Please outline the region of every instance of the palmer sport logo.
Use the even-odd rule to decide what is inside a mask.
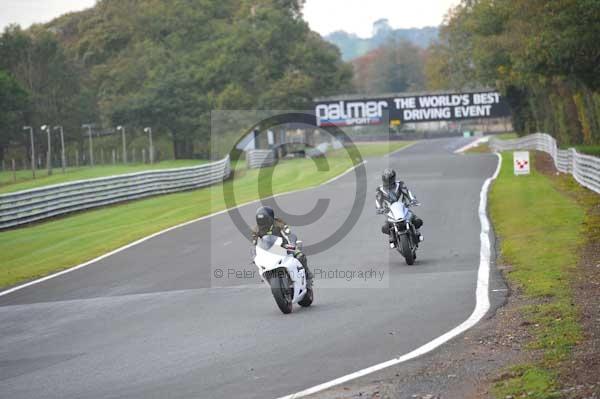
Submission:
[[[389,105],[387,101],[381,100],[379,101],[358,101],[350,102],[340,101],[336,103],[325,104],[321,104],[316,107],[317,126],[341,126],[364,125],[372,125],[381,124],[383,119],[383,110],[388,108]]]

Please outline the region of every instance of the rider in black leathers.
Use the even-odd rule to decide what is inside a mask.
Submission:
[[[312,285],[313,276],[308,267],[307,263],[307,259],[304,253],[298,249],[296,244],[297,238],[290,230],[289,226],[282,220],[275,217],[273,209],[265,206],[258,209],[256,213],[256,220],[257,224],[252,231],[252,242],[255,246],[259,237],[266,235],[273,235],[281,237],[284,240],[282,246],[288,250],[301,263],[305,270],[307,281],[307,285],[310,289]]]
[[[377,188],[376,193],[376,210],[378,214],[383,214],[386,210],[384,204],[387,200],[390,204],[400,200],[407,206],[419,203],[403,181],[396,180],[396,172],[392,169],[385,169],[382,174],[382,185]],[[423,226],[423,221],[413,213],[411,221],[417,230],[417,233],[420,241],[424,240],[419,230]],[[390,247],[395,245],[395,239],[390,233],[390,224],[386,221],[382,227],[382,233],[389,236]]]

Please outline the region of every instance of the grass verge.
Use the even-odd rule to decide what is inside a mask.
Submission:
[[[7,287],[76,265],[163,229],[225,209],[223,194],[224,185],[232,185],[239,204],[260,198],[258,190],[268,184],[267,179],[259,179],[259,170],[247,170],[238,164],[235,178],[222,184],[199,190],[162,196],[89,211],[18,229],[0,232],[0,287]],[[354,164],[343,149],[327,155],[328,170],[318,170],[313,160],[301,159],[285,161],[273,168],[272,189],[275,194],[319,185],[347,170]],[[383,155],[407,145],[408,142],[392,143],[362,144],[356,145],[363,157]],[[260,170],[264,176],[269,175],[269,168]]]
[[[65,173],[59,168],[53,169],[53,174],[49,176],[46,169],[36,170],[36,179],[32,179],[32,174],[30,170],[20,170],[16,171],[16,183],[12,171],[4,171],[0,172],[0,194],[5,193],[36,188],[48,185],[57,184],[78,180],[87,179],[152,170],[165,169],[200,165],[206,161],[196,160],[171,160],[152,164],[145,164],[141,163],[137,164],[119,165],[104,165],[92,167],[66,168]]]
[[[582,330],[579,322],[578,309],[574,303],[571,282],[572,273],[579,261],[579,251],[586,241],[586,204],[565,193],[584,189],[580,187],[570,178],[566,177],[558,181],[542,174],[533,166],[531,176],[513,176],[512,153],[506,151],[503,155],[502,170],[490,193],[490,212],[496,232],[500,240],[502,262],[512,266],[507,277],[513,288],[530,300],[531,304],[519,309],[526,321],[528,331],[532,339],[526,348],[534,354],[532,362],[516,365],[507,373],[508,377],[496,383],[493,388],[494,395],[499,398],[512,397],[548,398],[557,397],[558,377],[557,368],[570,356],[572,349],[582,337]]]

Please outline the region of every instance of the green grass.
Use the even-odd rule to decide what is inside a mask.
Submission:
[[[43,186],[68,182],[78,180],[95,178],[149,170],[164,169],[198,165],[206,161],[194,160],[173,160],[169,161],[165,161],[151,165],[147,164],[113,165],[98,166],[92,167],[67,168],[64,174],[60,168],[55,168],[52,175],[48,177],[46,169],[36,170],[36,179],[32,179],[32,174],[30,170],[20,170],[16,171],[16,181],[15,183],[12,171],[0,171],[0,194],[41,187]],[[389,142],[363,143],[358,144],[362,157],[380,156],[404,147],[408,143],[399,141]]]
[[[161,196],[81,213],[18,229],[0,232],[0,286],[5,287],[71,267],[158,231],[226,208],[223,193],[224,187],[232,185],[238,205],[259,198],[259,188],[268,188],[266,179],[259,180],[260,171],[264,176],[273,171],[273,193],[279,193],[319,185],[347,170],[354,164],[342,149],[327,156],[328,170],[318,170],[314,162],[308,159],[299,159],[280,162],[276,167],[246,171],[241,162],[237,165],[235,179],[207,188],[183,193]],[[380,144],[357,145],[361,153],[379,156],[408,143],[390,145]],[[319,159],[321,167],[324,161]],[[198,237],[199,240],[208,238]]]
[[[534,364],[523,364],[523,365],[512,367],[510,371],[511,378],[495,386],[493,393],[496,397],[503,399],[507,397],[514,397],[512,398],[522,397],[523,394],[527,394],[526,398],[539,399],[544,399],[559,398],[554,393],[556,389],[555,374]]]
[[[6,193],[35,188],[55,184],[78,180],[95,178],[151,170],[174,168],[199,165],[205,161],[195,160],[171,160],[153,164],[147,164],[111,165],[89,167],[67,168],[63,174],[61,168],[54,168],[52,176],[48,176],[46,169],[36,170],[36,179],[33,179],[31,170],[17,170],[16,175],[17,181],[14,183],[12,171],[4,171],[0,172],[0,193]]]
[[[576,308],[573,304],[569,276],[578,261],[578,250],[585,241],[584,219],[586,209],[574,199],[559,191],[552,180],[532,169],[532,174],[527,176],[513,176],[512,153],[504,152],[501,172],[490,193],[490,213],[501,244],[501,255],[503,262],[512,266],[508,278],[512,285],[519,287],[525,296],[532,299],[537,304],[524,307],[520,310],[529,323],[533,339],[528,348],[543,353],[540,362],[518,366],[515,376],[497,384],[494,388],[495,395],[500,398],[510,395],[517,397],[525,393],[534,392],[527,397],[540,398],[552,397],[555,385],[555,367],[567,358],[572,348],[582,336]]]
[[[380,156],[384,155],[388,153],[396,151],[408,145],[409,143],[405,141],[391,141],[387,142],[381,142],[361,143],[355,144],[360,152],[362,157],[364,158]]]
[[[600,145],[575,145],[577,146],[573,146],[577,151],[581,153],[595,156],[600,157]]]

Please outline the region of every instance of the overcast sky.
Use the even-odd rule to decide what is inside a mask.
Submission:
[[[448,9],[460,0],[306,0],[304,14],[312,29],[324,35],[337,30],[343,30],[355,33],[363,37],[371,36],[373,22],[381,18],[387,18],[393,28],[407,28],[439,25]],[[47,22],[56,17],[70,11],[78,11],[93,6],[96,0],[0,0],[0,25],[1,29],[12,23],[17,23],[24,27],[29,27],[32,23]]]
[[[393,28],[408,28],[440,25],[448,9],[458,4],[460,0],[307,0],[304,11],[305,18],[309,23],[312,29],[324,35],[339,30],[355,33],[362,37],[370,37],[372,32],[372,23],[381,18],[387,18]]]

